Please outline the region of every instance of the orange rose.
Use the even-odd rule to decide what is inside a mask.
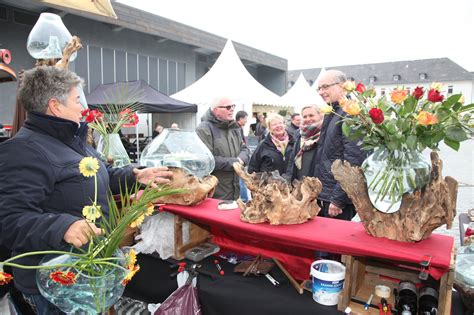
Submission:
[[[436,116],[426,111],[420,111],[416,118],[417,119],[419,124],[422,125],[426,126],[431,125],[438,123],[438,120]]]
[[[359,115],[359,114],[361,110],[359,104],[354,100],[349,100],[345,101],[342,107],[343,111],[349,114],[350,115],[355,116]]]
[[[402,104],[405,99],[407,98],[408,92],[407,90],[400,89],[396,89],[391,92],[391,101],[397,104]]]

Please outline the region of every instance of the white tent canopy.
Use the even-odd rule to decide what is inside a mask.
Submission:
[[[324,101],[314,88],[310,87],[302,72],[295,83],[287,93],[280,98],[280,104],[283,105],[291,106],[294,108],[294,112],[300,113],[302,108],[309,105],[315,105],[319,106],[325,104]]]
[[[316,90],[316,88],[318,88],[319,83],[320,79],[325,72],[326,72],[326,69],[323,67],[322,67],[320,72],[318,76],[314,82],[312,86],[312,88]]]
[[[218,59],[209,71],[201,78],[186,88],[172,95],[171,97],[186,102],[191,102],[198,105],[198,112],[196,116],[199,124],[201,117],[209,107],[214,99],[217,97],[225,96],[233,100],[237,106],[236,110],[244,110],[251,115],[253,104],[279,105],[279,96],[266,88],[253,78],[241,61],[236,52],[231,40],[228,40]]]

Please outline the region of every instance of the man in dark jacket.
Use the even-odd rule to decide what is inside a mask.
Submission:
[[[215,167],[212,174],[217,177],[219,182],[213,197],[220,199],[234,200],[238,199],[240,194],[239,179],[233,168],[233,163],[238,162],[244,165],[248,163],[250,153],[241,135],[240,128],[233,118],[235,105],[228,97],[219,97],[213,101],[211,107],[205,114],[201,123],[196,130],[197,134],[206,145],[212,153],[215,159]]]
[[[49,250],[66,250],[71,246],[80,247],[88,243],[91,234],[100,235],[101,231],[97,226],[82,219],[82,208],[94,199],[94,177],[83,177],[79,170],[79,162],[86,156],[98,157],[97,151],[86,144],[87,124],[80,123],[82,108],[78,87],[82,83],[82,79],[72,72],[47,66],[43,66],[25,72],[18,94],[19,100],[29,114],[25,124],[14,137],[0,145],[0,244],[9,248],[13,255],[34,251]],[[110,189],[115,193],[119,192],[120,184],[127,182],[130,187],[136,180],[142,183],[166,183],[172,174],[165,168],[152,168],[140,170],[131,168],[112,169],[99,160],[99,169],[97,173],[97,201],[106,217],[108,213],[107,193]],[[60,314],[59,310],[40,295],[35,280],[35,270],[14,268],[14,283],[38,314]],[[16,261],[24,265],[38,265],[42,256],[31,256]]]
[[[291,119],[290,124],[286,129],[289,135],[290,134],[294,138],[296,137],[296,133],[299,132],[301,123],[301,115],[298,113],[294,113],[291,115]]]
[[[342,84],[346,81],[346,77],[343,72],[335,70],[329,70],[323,74],[319,81],[318,91],[325,102],[332,106],[335,113],[325,116],[323,123],[315,160],[315,177],[319,178],[323,185],[323,189],[318,198],[321,208],[321,212],[323,216],[331,217],[340,219],[351,220],[355,213],[355,209],[352,202],[336,180],[335,180],[331,170],[332,163],[337,159],[348,161],[352,165],[361,165],[365,158],[365,154],[357,143],[346,138],[342,133],[342,128],[341,117],[346,115],[339,106],[339,100],[345,96],[345,91]]]

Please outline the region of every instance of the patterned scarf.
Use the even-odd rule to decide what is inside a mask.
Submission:
[[[320,121],[307,126],[303,126],[301,130],[301,137],[300,148],[299,152],[295,155],[295,164],[298,169],[301,170],[302,164],[302,157],[304,152],[312,149],[316,145],[319,140],[321,128],[323,120]]]
[[[289,137],[287,132],[285,131],[283,135],[277,136],[271,134],[271,139],[272,141],[275,145],[278,150],[282,153],[283,157],[285,156],[285,151],[287,147],[289,141]]]

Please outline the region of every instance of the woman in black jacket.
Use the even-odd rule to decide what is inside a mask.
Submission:
[[[294,143],[292,136],[287,133],[285,127],[283,116],[273,113],[268,115],[266,122],[269,132],[265,139],[260,142],[252,156],[249,163],[248,168],[248,173],[259,172],[266,172],[278,170],[281,175],[285,174],[287,169],[289,159],[292,153]]]

